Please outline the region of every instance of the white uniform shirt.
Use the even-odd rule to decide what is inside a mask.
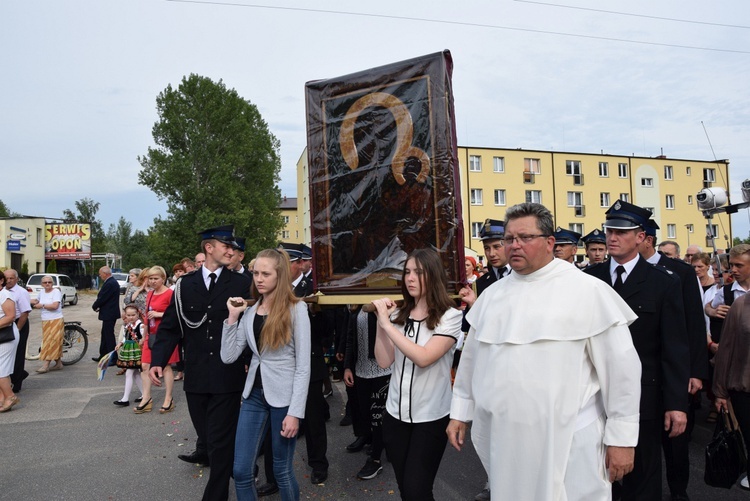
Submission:
[[[392,372],[386,405],[387,412],[396,419],[410,423],[417,423],[434,421],[450,414],[451,398],[451,367],[455,345],[448,352],[428,367],[420,368],[405,356],[399,349],[395,347],[395,360],[391,367]],[[393,325],[411,341],[423,347],[434,336],[448,336],[457,340],[461,334],[462,312],[452,307],[443,316],[434,330],[428,329],[425,319],[421,321],[413,320],[404,325]]]

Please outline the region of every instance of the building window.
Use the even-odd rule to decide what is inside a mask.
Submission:
[[[706,229],[707,233],[713,236],[713,238],[717,238],[718,236],[718,225],[714,224],[709,224],[711,225],[706,225]]]
[[[472,172],[481,172],[481,157],[476,155],[470,155],[469,160],[469,171]]]
[[[584,227],[583,223],[570,223],[569,226],[569,230],[576,232],[582,235],[584,235]],[[584,243],[580,240],[579,239],[578,246],[579,247],[583,247]]]
[[[295,216],[295,223],[296,223],[300,222],[298,220],[298,216]]]
[[[493,172],[498,173],[502,173],[505,171],[504,164],[504,157],[493,157]]]
[[[506,204],[506,190],[497,189],[495,190],[494,191],[494,201],[495,205],[500,206],[505,206]]]
[[[541,174],[540,170],[541,168],[540,163],[540,159],[528,158],[524,158],[524,172],[531,174]]]
[[[653,178],[641,178],[641,185],[644,187],[653,187]]]
[[[626,163],[619,163],[618,166],[618,174],[619,178],[627,178],[628,176],[628,164]]]
[[[583,185],[583,176],[581,172],[581,165],[580,161],[576,161],[568,160],[566,163],[566,174],[573,177],[574,185]]]
[[[600,207],[609,207],[610,205],[610,193],[606,192],[601,192],[600,195]]]
[[[673,167],[665,164],[664,169],[664,176],[665,180],[673,180]]]
[[[686,227],[689,233],[693,233],[694,231],[694,225],[692,224],[687,224]]]
[[[296,237],[296,239],[299,239],[299,231],[297,230],[295,231]]]
[[[608,163],[606,162],[599,162],[599,176],[602,177],[609,177]]]
[[[482,199],[482,189],[471,189],[470,196],[471,205],[481,205],[483,204]]]
[[[43,245],[42,234],[42,230],[41,228],[37,228],[36,231],[36,244],[37,246],[41,246]]]
[[[539,190],[525,190],[525,201],[528,203],[536,203],[541,204],[542,200],[541,191]]]
[[[710,183],[714,183],[716,182],[715,173],[715,169],[711,168],[704,168],[703,171],[703,178],[704,184]]]
[[[629,193],[620,193],[619,199],[622,201],[627,202],[629,202]]]
[[[472,222],[471,226],[472,230],[472,238],[475,239],[479,239],[480,237],[480,232],[483,226],[483,222]]]
[[[691,176],[691,168],[690,166],[686,166],[686,174],[687,176]]]
[[[673,209],[675,208],[674,203],[674,195],[666,195],[666,209]]]
[[[573,207],[575,210],[575,216],[584,216],[584,207],[582,197],[582,192],[567,192],[567,197],[568,207]]]
[[[676,238],[676,225],[674,224],[668,224],[667,227],[667,238],[672,239]]]
[[[692,205],[693,203],[693,197],[692,195],[688,195],[687,197],[687,201],[688,205]]]
[[[287,223],[288,225],[290,220],[289,216],[283,216],[283,222],[286,226]]]
[[[282,239],[289,239],[290,237],[290,232],[287,230],[283,230],[282,233]]]

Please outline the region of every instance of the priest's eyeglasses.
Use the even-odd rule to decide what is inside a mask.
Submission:
[[[501,239],[504,245],[510,246],[517,242],[521,245],[525,245],[530,243],[533,239],[538,238],[545,238],[551,236],[544,234],[539,234],[535,235],[527,235],[509,236],[505,236]]]

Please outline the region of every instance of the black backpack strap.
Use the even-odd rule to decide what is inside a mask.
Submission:
[[[726,284],[723,288],[724,300],[724,304],[731,307],[734,301],[734,295],[732,289],[732,284]]]

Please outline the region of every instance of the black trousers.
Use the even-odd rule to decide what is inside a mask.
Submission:
[[[383,437],[387,456],[394,469],[402,500],[409,501],[434,501],[433,491],[433,485],[447,442],[447,435],[445,431],[449,421],[449,415],[435,421],[420,423],[407,423],[397,420],[385,411],[383,419]]]
[[[746,450],[750,451],[750,393],[740,391],[730,390],[729,395],[732,406],[744,439]],[[748,461],[748,466],[747,471],[750,478],[750,461]]]
[[[689,481],[689,445],[690,439],[695,422],[695,410],[692,405],[689,405],[687,416],[687,426],[685,432],[678,436],[673,438],[669,438],[669,432],[662,430],[662,448],[664,455],[667,481],[671,495],[686,495]],[[689,395],[689,400],[692,400],[692,395]]]
[[[115,349],[116,344],[114,331],[117,320],[102,320],[101,333],[100,347],[99,349],[101,357]]]
[[[326,418],[327,404],[322,392],[322,380],[311,381],[309,385],[305,413],[305,418],[302,424],[304,428],[304,432],[308,457],[308,463],[314,472],[327,472],[329,465],[326,455],[327,451],[327,441]]]
[[[663,425],[663,419],[650,419],[640,421],[638,443],[635,449],[634,470],[624,477],[622,484],[622,501],[657,501],[662,499],[661,444],[661,436]]]
[[[363,422],[364,432],[361,436],[370,436],[372,439],[372,450],[370,457],[376,460],[380,460],[383,447],[382,422],[390,379],[390,375],[373,378],[361,378],[354,375],[354,389],[357,393],[358,415]]]
[[[241,399],[241,392],[236,392],[216,394],[192,393],[186,392],[186,398],[191,419],[197,434],[196,450],[207,453],[210,465],[210,475],[202,499],[204,501],[224,501],[228,499],[229,489],[229,482],[233,469],[235,438]]]
[[[16,352],[14,363],[14,369],[11,378],[11,383],[15,392],[21,391],[23,380],[28,377],[28,373],[25,369],[25,357],[29,335],[30,328],[28,318],[23,327],[24,328],[19,329],[19,341]]]

